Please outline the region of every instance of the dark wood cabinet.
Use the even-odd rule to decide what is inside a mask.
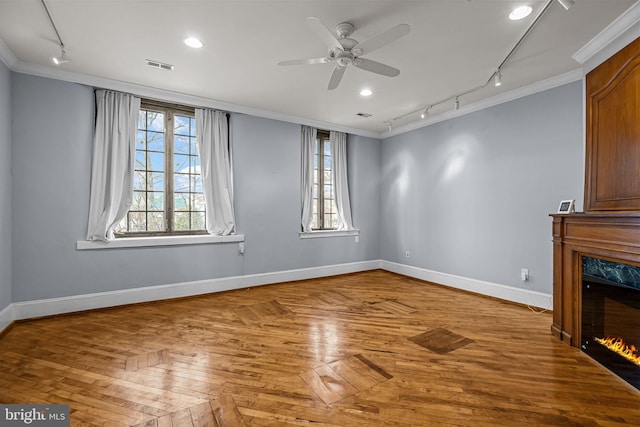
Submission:
[[[586,78],[586,151],[585,204],[584,209],[586,213],[621,212],[640,212],[640,37],[588,74]]]

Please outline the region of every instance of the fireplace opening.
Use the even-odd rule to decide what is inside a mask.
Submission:
[[[582,293],[582,327],[581,346],[582,350],[607,368],[635,387],[640,390],[640,267],[583,256]]]

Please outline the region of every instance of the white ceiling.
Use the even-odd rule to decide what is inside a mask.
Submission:
[[[370,134],[387,132],[386,122],[485,83],[523,34],[547,0],[497,0],[347,1],[199,0],[46,0],[72,62],[57,67],[55,74],[67,71],[202,97],[222,103],[307,121],[323,122],[341,128],[357,129]],[[503,85],[497,88],[492,85],[460,98],[462,104],[466,105],[580,69],[571,56],[634,4],[634,0],[576,0],[576,4],[568,11],[555,1],[503,69]],[[410,24],[412,30],[408,35],[370,54],[368,58],[391,65],[401,70],[399,77],[390,78],[349,67],[339,87],[331,92],[326,89],[334,64],[324,64],[282,67],[275,64],[279,60],[322,57],[327,55],[327,48],[311,30],[305,19],[310,16],[317,17],[331,30],[340,22],[347,21],[355,25],[354,39],[362,42],[400,23]],[[59,55],[58,42],[40,0],[0,0],[0,38],[17,59],[18,69],[31,66],[52,67],[51,58]],[[520,21],[511,21],[506,17],[514,7],[523,4],[533,6],[533,14]],[[197,51],[186,47],[181,40],[188,35],[198,36],[206,45]],[[173,72],[149,68],[145,58],[176,65]],[[416,113],[394,123],[400,127],[420,119]],[[370,87],[375,93],[369,98],[360,97],[359,90]],[[433,115],[452,109],[448,103],[433,109]],[[356,113],[370,113],[372,118],[360,118]]]

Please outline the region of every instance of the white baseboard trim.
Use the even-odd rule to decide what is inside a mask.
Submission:
[[[552,308],[552,295],[478,280],[382,260],[367,261],[248,275],[130,289],[21,302],[16,302],[4,308],[0,313],[0,333],[15,320],[19,320],[137,303],[198,295],[284,282],[310,279],[380,269],[443,285],[505,300],[538,307]]]
[[[0,313],[0,322],[2,313],[8,310],[11,321],[94,309],[144,302],[191,296],[283,282],[308,279],[371,270],[381,268],[378,260],[368,261],[267,273],[171,284],[105,292],[29,301],[13,303]],[[0,323],[0,331],[4,328]]]
[[[464,277],[406,265],[382,260],[380,263],[381,268],[388,271],[419,279],[463,290],[535,307],[546,308],[551,310],[553,306],[553,302],[552,295],[474,279]]]
[[[12,323],[14,319],[13,308],[13,304],[10,304],[10,305],[6,307],[0,311],[0,333]]]

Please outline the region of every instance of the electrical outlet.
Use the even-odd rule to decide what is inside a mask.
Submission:
[[[357,243],[359,243],[359,237],[357,234],[354,238],[354,242]]]
[[[239,253],[244,255],[245,251],[245,244],[244,242],[240,242],[239,245]]]
[[[529,270],[526,268],[522,268],[521,271],[521,280],[524,281],[528,281],[529,279]]]
[[[406,251],[405,253],[405,257],[408,258],[410,258],[410,251]]]

